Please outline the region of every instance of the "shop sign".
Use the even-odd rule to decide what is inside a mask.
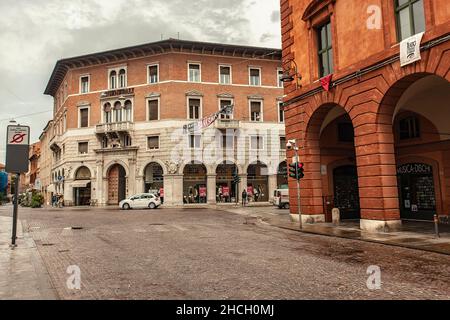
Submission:
[[[432,172],[432,167],[429,165],[421,163],[408,163],[410,164],[405,164],[398,167],[397,170],[397,174],[401,175],[404,174],[411,174],[415,175],[426,174],[431,174]]]
[[[206,187],[200,187],[199,190],[199,196],[202,197],[206,197],[206,189],[207,191]]]
[[[253,194],[253,187],[252,186],[248,186],[247,189],[247,194],[250,196],[254,195]]]
[[[225,186],[222,188],[222,192],[223,196],[228,197],[230,192],[229,187]]]

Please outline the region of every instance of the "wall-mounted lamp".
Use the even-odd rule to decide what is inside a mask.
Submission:
[[[300,88],[301,87],[300,83],[299,83],[302,78],[302,77],[298,71],[298,67],[294,59],[289,59],[283,62],[284,67],[283,74],[280,78],[280,79],[283,83],[287,82],[291,82],[295,80],[296,80],[296,89]]]

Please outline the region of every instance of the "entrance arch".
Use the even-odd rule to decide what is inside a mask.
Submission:
[[[266,164],[260,161],[257,161],[250,164],[247,169],[247,191],[249,198],[256,202],[261,201],[266,203],[269,199],[269,195],[268,172],[268,168]]]
[[[238,184],[234,183],[233,178],[233,174],[239,174],[237,165],[230,161],[224,161],[216,167],[216,198],[217,202],[232,202],[232,198],[236,199],[237,189]]]
[[[74,194],[74,202],[75,206],[86,206],[91,204],[91,174],[90,169],[85,166],[81,166],[83,167],[78,168],[74,176],[75,180],[72,185]]]
[[[183,204],[196,203],[207,203],[207,170],[204,164],[197,161],[193,161],[185,165],[183,172]]]
[[[387,92],[380,106],[380,114],[384,113],[385,122],[390,121],[389,125],[393,133],[395,156],[397,171],[398,203],[401,219],[432,220],[434,215],[448,215],[450,210],[450,189],[447,183],[450,177],[450,126],[450,109],[448,105],[450,98],[450,84],[445,78],[429,73],[415,73],[398,80]],[[380,119],[381,126],[384,120]]]
[[[347,165],[338,167],[333,170],[333,175],[334,207],[339,208],[340,210],[340,217],[342,220],[353,219],[360,219],[360,205],[357,169],[356,165]]]
[[[158,192],[163,194],[164,180],[164,172],[162,167],[159,163],[155,162],[151,162],[147,164],[144,170],[144,192],[154,193],[158,193]]]
[[[118,164],[114,164],[109,168],[107,176],[108,178],[108,204],[113,205],[118,204],[122,200],[126,198],[126,173],[125,169],[122,165]]]

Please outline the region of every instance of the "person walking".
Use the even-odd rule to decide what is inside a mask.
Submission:
[[[242,193],[242,206],[245,206],[246,205],[247,197],[247,193],[245,189],[244,189]]]

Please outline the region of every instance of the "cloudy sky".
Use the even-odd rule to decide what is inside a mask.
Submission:
[[[2,15],[0,22],[0,115],[0,162],[4,162],[6,126],[11,118],[15,118],[20,124],[31,125],[31,142],[37,141],[41,131],[52,115],[52,98],[42,95],[53,68],[58,59],[155,41],[170,37],[175,38],[180,34],[180,39],[280,48],[279,0],[0,0],[0,11]]]

